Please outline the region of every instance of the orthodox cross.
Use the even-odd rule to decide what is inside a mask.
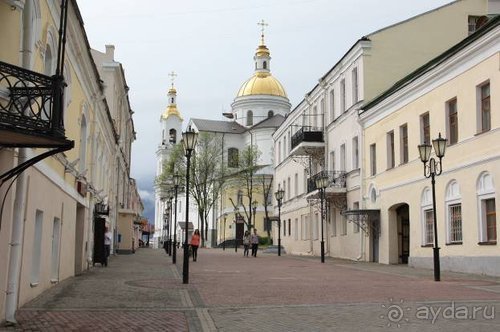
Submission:
[[[263,45],[264,43],[264,33],[265,27],[269,25],[269,24],[264,21],[264,19],[261,20],[261,21],[256,24],[261,26],[261,41]]]
[[[177,75],[173,70],[172,72],[167,75],[170,76],[171,84],[173,88],[174,85],[174,81]]]

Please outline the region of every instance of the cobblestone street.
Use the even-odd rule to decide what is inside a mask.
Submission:
[[[190,262],[190,285],[182,285],[182,252],[178,256],[176,267],[163,250],[141,249],[133,255],[113,256],[107,269],[98,266],[82,275],[62,282],[21,308],[17,313],[18,325],[2,329],[9,331],[346,331],[357,330],[380,331],[400,328],[405,331],[496,331],[500,323],[500,279],[480,276],[443,272],[441,282],[433,282],[433,271],[409,268],[405,266],[393,266],[328,259],[322,265],[317,257],[278,256],[260,253],[257,258],[242,257],[242,250],[235,253],[233,249],[200,249],[198,262]]]

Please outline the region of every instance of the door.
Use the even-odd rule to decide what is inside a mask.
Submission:
[[[372,227],[370,231],[371,233],[372,253],[372,262],[374,262],[378,263],[379,261],[379,220],[372,220]]]
[[[95,217],[94,220],[94,243],[93,260],[93,264],[98,263],[105,264],[105,249],[104,245],[105,223],[105,218]]]
[[[409,247],[410,243],[409,242],[410,236],[409,219],[405,218],[401,220],[401,225],[402,243],[402,247],[401,260],[402,264],[408,264],[408,259],[410,250]]]
[[[244,232],[244,228],[245,224],[243,223],[237,223],[236,226],[236,240],[238,245],[241,244],[242,244],[242,240]]]

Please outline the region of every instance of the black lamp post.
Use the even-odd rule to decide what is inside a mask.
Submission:
[[[252,203],[253,220],[253,226],[255,229],[256,225],[256,211],[258,203],[255,199]],[[250,223],[250,231],[252,227],[252,226]]]
[[[167,251],[170,257],[172,254],[172,237],[171,233],[172,227],[172,219],[173,221],[172,214],[172,204],[173,196],[169,196],[168,207],[169,215],[167,227],[168,238],[167,241]],[[170,191],[169,190],[169,195],[171,195]]]
[[[316,181],[316,187],[320,190],[321,212],[320,210],[321,216],[321,262],[324,263],[325,259],[324,237],[324,221],[325,217],[324,206],[324,202],[325,190],[328,185],[328,179],[329,181],[327,174],[325,173],[316,178],[315,183]]]
[[[237,206],[234,208],[235,218],[235,226],[234,224],[235,232],[235,236],[234,241],[235,239],[235,246],[234,244],[235,250],[236,253],[237,251],[237,246],[238,248],[237,241],[237,228],[239,213],[239,208]]]
[[[173,243],[172,263],[176,265],[177,244],[177,238],[176,234],[177,228],[177,211],[178,211],[177,207],[178,189],[180,182],[180,177],[177,172],[173,175],[174,189],[174,195],[175,199],[174,204],[174,222]]]
[[[427,178],[431,178],[432,189],[433,211],[434,246],[433,248],[434,270],[434,281],[440,281],[440,260],[438,242],[436,209],[435,186],[435,176],[439,176],[442,172],[442,159],[445,154],[447,140],[441,137],[441,133],[440,132],[437,139],[432,140],[432,144],[434,148],[436,156],[440,159],[437,161],[433,158],[430,157],[432,150],[432,146],[426,142],[418,146],[420,158],[424,165],[424,176]]]
[[[224,213],[224,221],[223,226],[224,224],[223,229],[223,245],[222,245],[224,252],[225,250],[225,240],[226,224],[227,215],[228,214]]]
[[[275,196],[278,203],[278,256],[281,256],[281,208],[282,202],[284,195],[284,190],[279,188],[277,192],[275,192]]]
[[[182,132],[182,143],[187,161],[186,165],[185,192],[186,197],[185,224],[184,254],[183,271],[183,283],[188,285],[189,281],[189,256],[188,239],[189,217],[189,190],[190,168],[190,162],[191,156],[197,141],[198,134],[193,130],[189,127],[186,132]]]

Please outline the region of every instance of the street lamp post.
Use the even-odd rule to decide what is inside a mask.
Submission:
[[[282,202],[284,195],[284,190],[282,189],[277,189],[279,190],[275,192],[275,196],[278,203],[278,256],[281,256],[281,208]]]
[[[185,222],[185,230],[183,268],[183,284],[189,284],[189,257],[188,238],[189,216],[189,190],[190,168],[190,162],[191,156],[197,141],[198,134],[193,130],[189,127],[186,132],[182,132],[182,143],[187,161],[186,164],[185,193],[186,197]]]
[[[258,203],[255,199],[252,203],[253,220],[253,226],[255,229],[256,225],[256,211]],[[250,232],[252,227],[252,226],[250,223]]]
[[[177,172],[173,175],[174,185],[174,194],[175,198],[174,205],[174,227],[173,242],[173,246],[172,263],[176,265],[177,244],[177,238],[176,234],[177,228],[177,207],[178,189],[180,182],[180,177]]]
[[[225,252],[225,239],[226,227],[226,223],[227,215],[228,214],[224,213],[224,220],[223,235],[223,249]]]
[[[321,212],[320,210],[321,216],[321,263],[324,263],[325,259],[324,237],[324,223],[325,215],[324,206],[325,190],[328,185],[328,177],[326,173],[325,173],[316,178],[316,187],[320,190]]]
[[[237,227],[239,212],[239,208],[237,207],[234,208],[235,216],[235,223],[234,227],[235,231],[235,237],[234,239],[235,243],[234,248],[235,246],[235,252],[237,252]]]
[[[172,204],[173,196],[170,196],[169,199],[168,207],[169,213],[169,221],[167,227],[168,227],[167,232],[168,230],[168,235],[167,244],[168,252],[169,256],[172,256],[172,232],[171,234],[172,226],[172,219],[173,221],[172,214]],[[170,191],[169,194],[171,195]]]
[[[434,244],[433,248],[434,270],[434,281],[440,281],[440,259],[438,242],[437,223],[436,209],[435,186],[435,176],[439,176],[442,172],[442,159],[445,154],[447,139],[442,137],[440,132],[437,139],[432,140],[432,146],[426,142],[418,146],[420,158],[424,165],[424,176],[427,178],[431,178],[433,207],[433,216]],[[435,153],[439,160],[438,162],[433,158],[430,157],[432,151],[432,147],[434,147]]]

